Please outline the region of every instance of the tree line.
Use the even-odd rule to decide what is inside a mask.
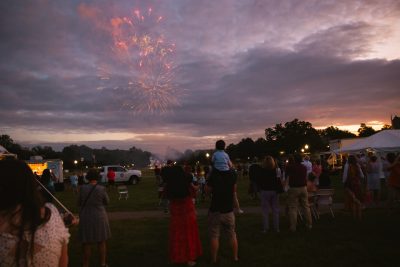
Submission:
[[[148,166],[150,163],[151,152],[145,151],[135,147],[133,147],[128,150],[121,150],[117,149],[111,150],[104,147],[100,149],[93,149],[84,145],[72,145],[64,147],[61,152],[54,151],[52,147],[48,146],[35,146],[30,149],[22,146],[14,142],[14,141],[9,135],[0,135],[0,145],[7,149],[9,152],[17,155],[19,159],[26,160],[30,159],[31,156],[40,156],[44,159],[59,159],[63,160],[64,168],[67,169],[76,169],[97,166],[118,164],[126,166],[143,167]]]
[[[364,137],[370,136],[378,132],[371,127],[366,125],[365,123],[361,123],[357,135],[345,130],[341,130],[337,127],[331,126],[321,130],[313,128],[310,122],[295,119],[289,122],[277,124],[273,127],[265,129],[265,137],[254,140],[248,137],[243,139],[236,144],[228,144],[226,150],[232,160],[239,161],[248,161],[256,158],[260,159],[266,155],[271,155],[275,157],[285,156],[290,154],[303,152],[308,153],[313,153],[329,151],[329,143],[331,140],[340,139]],[[207,152],[210,156],[214,150],[198,150],[193,152],[189,150],[181,155],[180,161],[185,161],[191,164],[199,163],[204,164],[209,160],[206,156]],[[391,129],[392,127],[385,124],[381,130]]]
[[[232,160],[246,161],[256,158],[261,158],[268,154],[276,157],[289,154],[302,152],[313,153],[329,151],[329,140],[350,138],[365,137],[375,134],[377,131],[361,122],[358,132],[358,136],[348,131],[331,126],[321,130],[315,129],[310,122],[295,119],[289,122],[277,124],[273,127],[265,129],[265,138],[259,138],[254,141],[251,137],[244,138],[236,144],[229,144],[226,149]],[[35,155],[39,155],[46,159],[62,159],[64,163],[64,168],[68,169],[97,166],[112,164],[119,164],[127,166],[144,167],[149,165],[152,153],[133,147],[128,150],[111,150],[104,147],[100,149],[93,149],[84,145],[71,145],[66,147],[60,152],[56,152],[49,146],[36,146],[31,149],[22,146],[16,143],[7,135],[0,135],[0,144],[10,152],[18,155],[18,158],[26,160]],[[199,150],[193,151],[189,149],[179,155],[177,160],[182,162],[185,161],[191,164],[201,163],[203,164],[207,163],[212,154],[213,150]],[[391,129],[391,126],[386,125],[381,130]]]

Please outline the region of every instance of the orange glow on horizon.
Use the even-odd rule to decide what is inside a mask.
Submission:
[[[331,125],[319,126],[315,127],[316,129],[321,130],[331,126],[336,127],[341,130],[346,131],[348,131],[354,134],[358,135],[358,129],[360,128],[360,124],[351,124],[347,125]],[[386,123],[379,121],[370,121],[365,123],[367,126],[371,127],[375,130],[381,130],[384,125],[386,124],[390,124],[391,123]]]

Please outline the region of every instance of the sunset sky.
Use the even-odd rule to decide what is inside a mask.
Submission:
[[[164,155],[176,150],[213,148],[216,139],[223,138],[229,143],[236,143],[245,137],[262,138],[266,128],[298,118],[310,122],[317,128],[332,126],[355,131],[362,122],[380,129],[383,124],[390,124],[390,116],[400,113],[400,0],[335,1],[287,0],[161,0],[157,1],[129,0],[56,1],[52,0],[1,0],[0,5],[0,134],[9,134],[18,144],[50,144],[58,149],[70,144],[85,144],[91,147],[126,148],[134,147]],[[159,38],[159,46],[172,48],[160,61],[168,67],[168,77],[164,76],[164,84],[157,89],[149,89],[139,82],[144,76],[152,78],[153,69],[143,69],[139,47],[134,47],[132,39],[144,37]],[[152,99],[148,98],[149,93],[158,95]]]

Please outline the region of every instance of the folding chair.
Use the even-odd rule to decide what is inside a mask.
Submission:
[[[319,215],[319,211],[320,206],[326,205],[329,209],[333,218],[335,217],[334,214],[332,207],[333,201],[334,189],[318,189],[316,193],[316,203],[315,203],[317,208],[316,210],[318,213],[318,217]]]
[[[315,220],[319,219],[319,214],[317,210],[316,203],[317,197],[316,192],[308,192],[309,196],[308,201],[309,199],[309,205],[311,214],[314,218]]]
[[[129,192],[127,186],[125,185],[119,185],[121,186],[117,186],[118,195],[119,195],[118,199],[120,200],[121,198],[125,198],[125,200],[127,200],[129,196]]]

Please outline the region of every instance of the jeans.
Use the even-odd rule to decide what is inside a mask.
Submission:
[[[274,191],[261,191],[261,203],[263,219],[263,230],[268,232],[269,228],[269,215],[270,207],[272,211],[273,221],[274,230],[279,232],[279,203],[278,194]]]

